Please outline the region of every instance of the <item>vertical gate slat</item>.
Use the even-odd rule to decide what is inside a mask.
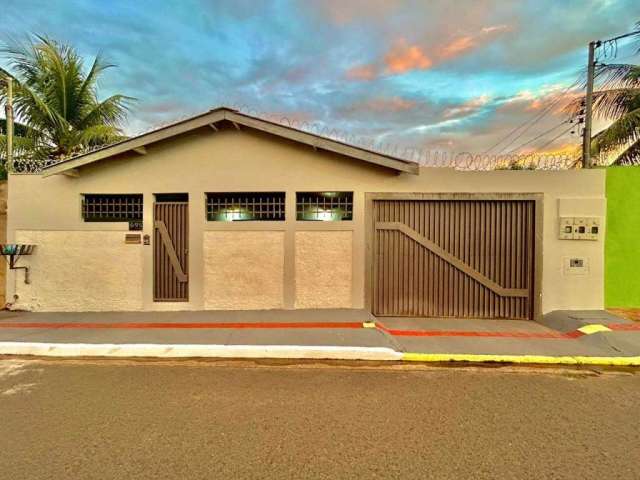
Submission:
[[[421,301],[420,304],[421,308],[420,312],[420,316],[426,316],[427,300],[429,299],[426,297],[425,284],[425,275],[424,273],[426,269],[425,260],[426,253],[424,249],[418,248],[417,251],[419,258],[419,269],[418,273],[419,285],[419,289],[418,289]],[[418,221],[422,234],[426,236],[426,219],[424,215],[424,204],[420,203],[418,206]]]

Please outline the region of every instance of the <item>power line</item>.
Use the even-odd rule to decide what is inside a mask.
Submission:
[[[524,124],[521,124],[509,132],[506,136],[501,139],[495,144],[493,145],[484,152],[484,154],[488,154],[491,150],[500,144],[518,130],[523,127]]]
[[[535,125],[553,109],[563,98],[563,97],[568,91],[579,83],[580,79],[578,78],[574,83],[570,85],[561,92],[556,99],[543,110],[538,116],[534,117],[524,129],[514,138],[508,143],[502,147],[499,153],[501,153],[514,143],[526,133],[529,129]]]
[[[566,129],[556,136],[554,137],[550,140],[537,149],[537,150],[541,150],[543,149],[568,132],[573,129],[573,125]]]
[[[536,116],[527,120],[523,123],[512,130],[503,138],[484,152],[486,154],[506,140],[517,131],[524,127],[527,127],[508,143],[501,148],[498,154],[502,152],[520,138],[533,126],[540,120],[556,105],[560,102],[565,94],[571,89],[580,83],[580,76],[574,82],[567,87],[561,92],[557,94],[557,98],[541,112]]]
[[[502,153],[505,150],[512,145],[520,138],[532,127],[542,119],[555,105],[559,101],[559,97],[558,99],[548,106],[536,117],[535,117],[525,124],[527,126],[522,131],[501,148],[498,154]]]
[[[543,137],[549,133],[553,131],[559,127],[567,123],[569,123],[569,120],[566,120],[558,124],[526,142],[513,149],[506,153],[508,155],[535,141]],[[573,124],[572,126],[569,128],[573,128]]]

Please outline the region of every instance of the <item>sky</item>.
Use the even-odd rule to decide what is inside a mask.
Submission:
[[[124,130],[131,135],[222,105],[300,128],[395,153],[410,151],[496,153],[557,150],[579,144],[578,134],[562,133],[571,127],[558,99],[570,97],[573,90],[566,90],[583,74],[589,40],[608,38],[629,31],[640,18],[639,0],[126,0],[0,0],[0,42],[37,34],[73,44],[89,65],[97,53],[118,66],[105,72],[100,84],[100,98],[119,92],[136,98]],[[546,112],[544,116],[514,141],[510,131]],[[631,61],[631,49],[621,45],[616,62]],[[6,59],[0,58],[0,66],[8,67]]]

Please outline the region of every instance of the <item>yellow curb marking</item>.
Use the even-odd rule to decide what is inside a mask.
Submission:
[[[579,328],[577,330],[587,335],[589,335],[600,332],[607,332],[612,331],[612,330],[604,325],[600,324],[590,324]]]
[[[376,326],[375,322],[365,322],[361,325],[363,325],[363,328],[376,328]]]
[[[495,355],[473,354],[435,354],[413,353],[403,353],[402,359],[406,361],[423,362],[487,362],[508,363],[531,364],[552,364],[575,365],[595,365],[636,366],[640,366],[640,356],[630,357],[596,357],[574,356],[560,356],[556,357],[552,356],[526,355]]]

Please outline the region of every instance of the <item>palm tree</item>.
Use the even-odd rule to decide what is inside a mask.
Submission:
[[[16,159],[40,166],[45,163],[51,163],[93,147],[111,143],[124,138],[120,126],[125,117],[132,98],[122,95],[114,95],[100,101],[97,95],[97,82],[100,75],[113,65],[104,63],[98,55],[89,69],[85,72],[83,61],[74,48],[42,36],[37,36],[24,43],[15,42],[0,49],[7,58],[12,72],[0,72],[11,75],[14,79],[14,109],[16,117],[22,123],[16,129],[15,145]],[[0,144],[7,142],[0,130]],[[0,90],[0,102],[4,101],[4,92]]]
[[[607,159],[613,157],[613,165],[635,165],[640,164],[640,65],[628,64],[609,64],[599,63],[596,68],[596,79],[601,89],[594,93],[593,113],[595,117],[612,122],[609,126],[592,137],[591,145],[592,155]],[[640,21],[636,26],[640,36]],[[636,53],[640,53],[640,48]]]
[[[14,146],[13,144],[14,158],[18,158],[18,163],[23,163],[22,159],[28,157],[29,153],[33,151],[33,144],[28,135],[29,130],[27,126],[18,122],[14,122]],[[6,179],[7,172],[6,169],[6,140],[7,122],[5,118],[0,118],[0,179]],[[4,70],[0,69],[0,74],[1,76]]]

